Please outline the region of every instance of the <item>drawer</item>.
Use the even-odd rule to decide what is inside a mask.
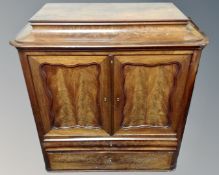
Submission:
[[[98,151],[86,152],[77,151],[51,152],[47,152],[49,164],[49,170],[167,170],[172,168],[171,163],[173,158],[174,152],[137,152],[139,151],[132,152],[118,151],[120,152],[115,151],[111,152],[103,151],[96,152]]]

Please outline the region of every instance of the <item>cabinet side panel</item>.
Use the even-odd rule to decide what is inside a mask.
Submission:
[[[42,144],[43,136],[50,128],[49,122],[43,122],[43,121],[40,114],[38,103],[34,86],[33,80],[29,63],[28,58],[27,52],[26,52],[19,50],[18,53],[19,53],[20,61],[22,67],[23,73],[25,80],[28,92],[29,97],[31,104],[32,109],[34,118],[35,120],[37,130],[41,148],[43,155],[44,160],[47,167],[49,165],[49,161]]]
[[[202,50],[198,49],[199,50],[194,50],[194,52],[191,58],[190,63],[189,70],[187,78],[187,81],[185,89],[183,96],[183,100],[181,106],[181,112],[182,114],[177,126],[178,130],[177,129],[177,133],[179,140],[179,142],[177,147],[177,151],[174,157],[173,162],[174,163],[175,161],[175,165],[176,167],[177,159],[181,145],[185,127],[188,113],[192,96],[195,82],[196,75],[198,71],[199,64],[201,56]]]

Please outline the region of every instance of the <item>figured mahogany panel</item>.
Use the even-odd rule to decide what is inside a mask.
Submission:
[[[177,64],[171,63],[169,64],[156,64],[152,65],[142,64],[128,64],[123,66],[124,78],[124,86],[125,102],[123,114],[124,115],[123,124],[122,122],[123,127],[136,126],[168,126],[170,121],[168,114],[171,107],[170,103],[171,93],[174,89],[175,80],[177,71]]]
[[[109,62],[106,56],[94,56],[90,55],[84,56],[51,55],[43,56],[32,56],[28,57],[38,102],[39,106],[39,116],[43,121],[45,120],[48,124],[46,131],[43,136],[52,137],[66,136],[71,137],[78,136],[79,131],[83,132],[83,136],[105,135],[106,136],[110,133],[111,125],[110,111],[111,107],[108,101],[104,101],[105,97],[109,99],[111,91],[109,90],[110,86],[109,75]],[[60,130],[57,132],[54,130]]]
[[[45,64],[41,66],[41,73],[44,80],[46,92],[50,100],[50,113],[54,121],[53,127],[88,127],[90,126],[95,127],[99,127],[99,113],[98,102],[99,80],[99,76],[100,70],[97,64],[79,65],[73,66],[57,65],[53,65]]]
[[[119,55],[114,57],[114,99],[114,135],[118,136],[125,135],[148,135],[155,134],[164,137],[171,137],[176,135],[177,126],[181,116],[181,103],[183,100],[183,94],[186,83],[189,67],[191,55],[182,54],[176,55],[165,54],[163,55],[153,55],[147,54],[145,55]]]

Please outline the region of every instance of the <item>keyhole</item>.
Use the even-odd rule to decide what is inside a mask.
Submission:
[[[107,102],[107,97],[104,97],[104,102]]]

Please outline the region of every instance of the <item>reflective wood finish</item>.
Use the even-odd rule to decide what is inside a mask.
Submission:
[[[69,67],[65,65],[50,65],[45,64],[41,66],[41,70],[42,76],[45,82],[45,90],[47,91],[51,105],[50,109],[49,109],[54,121],[54,127],[62,128],[69,127],[99,127],[100,123],[99,118],[98,96],[99,86],[99,68],[96,64],[84,65],[77,65]],[[83,107],[86,106],[86,108]]]
[[[41,112],[44,118],[48,118],[50,124],[49,128],[57,129],[62,128],[94,128],[98,129],[102,128],[108,132],[110,132],[111,127],[110,122],[110,115],[109,111],[110,106],[107,106],[104,101],[104,97],[110,97],[110,86],[105,86],[110,83],[109,81],[109,68],[107,68],[109,63],[106,56],[31,56],[27,59],[29,59],[30,66],[32,73]],[[89,136],[89,131],[87,133]]]
[[[34,115],[47,170],[163,170],[170,170],[175,168],[180,147],[196,75],[203,47],[207,44],[208,40],[190,20],[171,3],[158,3],[122,4],[83,4],[48,4],[32,18],[24,29],[11,44],[17,47]],[[72,9],[81,9],[76,11]]]
[[[126,64],[123,66],[124,76],[124,92],[125,103],[123,112],[124,118],[122,124],[123,127],[139,127],[146,126],[151,127],[168,126],[169,124],[168,114],[171,107],[170,103],[171,97],[171,92],[174,91],[174,86],[177,72],[176,63],[170,63],[158,65],[136,64]]]
[[[115,95],[121,99],[119,103],[115,101],[115,105],[114,118],[115,131],[121,128],[148,128],[155,127],[176,129],[177,125],[176,124],[180,114],[177,112],[181,109],[182,90],[186,84],[186,77],[188,72],[191,56],[192,55],[164,55],[135,55],[115,56],[115,70],[114,85]]]

